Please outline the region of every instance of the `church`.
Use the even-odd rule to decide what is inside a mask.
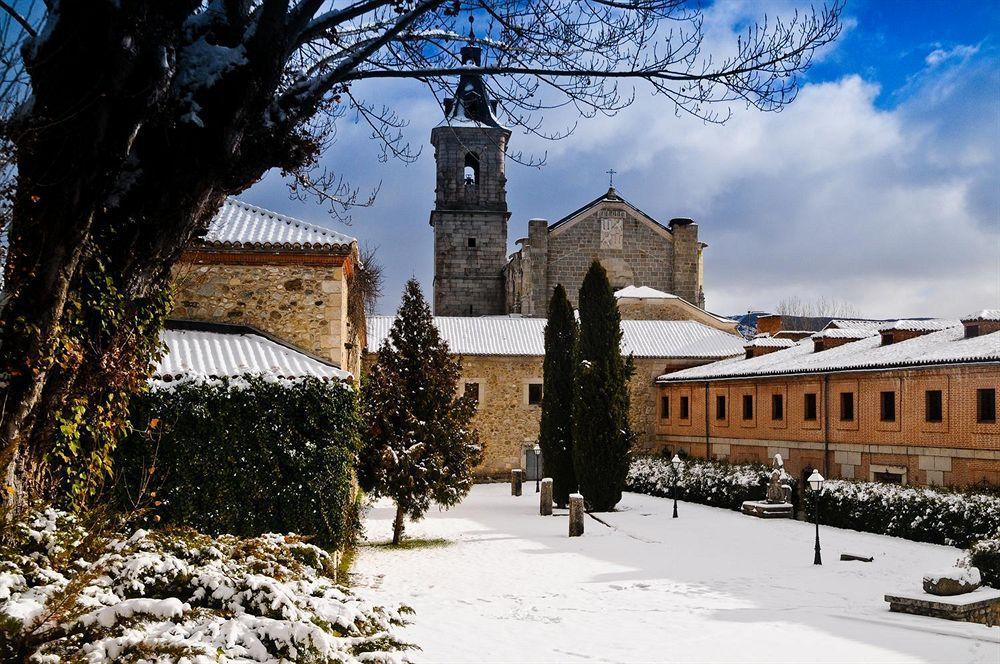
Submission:
[[[593,259],[602,262],[616,291],[627,286],[647,287],[672,294],[702,309],[705,305],[703,287],[703,251],[707,245],[698,239],[698,225],[688,218],[676,218],[664,225],[621,196],[612,185],[607,192],[555,222],[533,218],[529,223],[528,238],[517,239],[518,250],[508,257],[508,222],[511,216],[507,204],[505,153],[512,133],[496,119],[497,108],[480,73],[482,50],[472,41],[460,50],[465,73],[461,76],[455,96],[444,101],[445,118],[430,134],[436,161],[436,197],[429,221],[434,230],[434,314],[441,316],[470,316],[515,314],[544,318],[552,288],[562,283],[574,306],[582,280]]]

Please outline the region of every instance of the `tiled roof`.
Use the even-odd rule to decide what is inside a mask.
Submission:
[[[712,328],[694,321],[654,321],[622,320],[621,325],[623,334],[622,349],[625,354],[632,353],[637,357],[664,358],[719,358],[743,355],[743,340],[738,336]],[[481,317],[438,317],[434,319],[441,335],[453,353],[467,355],[544,356],[545,319],[514,316],[485,316]],[[388,335],[394,316],[374,316],[367,319],[368,350],[374,353]]]
[[[639,286],[629,285],[615,292],[614,297],[619,298],[652,299],[678,299],[678,296],[646,286]]]
[[[220,248],[253,249],[290,249],[345,253],[356,240],[344,234],[236,200],[229,197],[212,221],[206,234],[201,240],[203,244]]]
[[[823,328],[824,330],[833,328],[844,329],[852,328],[853,329],[869,329],[875,332],[880,326],[893,321],[889,320],[850,319],[833,319]]]
[[[878,335],[877,329],[869,327],[863,327],[859,328],[826,328],[809,336],[814,339],[833,338],[842,339],[861,339]]]
[[[796,343],[792,340],[787,338],[778,338],[767,335],[761,335],[755,337],[744,343],[744,348],[753,347],[775,347],[784,348],[793,346]]]
[[[607,192],[587,203],[548,226],[550,231],[555,229],[565,224],[588,210],[597,206],[601,203],[607,201],[624,204],[638,214],[647,219],[662,229],[668,232],[672,232],[669,227],[665,226],[658,221],[630,202],[619,195],[616,189],[612,185]]]
[[[311,376],[321,378],[346,380],[352,378],[350,373],[258,334],[221,332],[198,329],[168,329],[161,331],[161,341],[167,346],[167,352],[154,371],[154,382],[161,384],[193,377],[214,378],[233,377],[249,373],[287,379]]]
[[[1000,362],[1000,332],[966,339],[960,325],[884,346],[880,344],[882,339],[877,334],[827,350],[815,352],[812,339],[804,340],[790,348],[749,359],[725,360],[664,375],[657,379],[662,382],[762,376],[848,370],[908,368],[948,363]]]
[[[984,309],[963,317],[961,322],[994,321],[1000,321],[1000,309]]]
[[[936,319],[901,319],[884,324],[877,329],[880,331],[891,331],[895,330],[906,331],[920,331],[925,332],[942,330],[962,324],[958,320]]]

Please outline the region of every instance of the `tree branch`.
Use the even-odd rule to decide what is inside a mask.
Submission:
[[[31,26],[27,20],[16,11],[8,3],[3,0],[0,0],[0,9],[2,9],[9,15],[33,38],[37,37],[37,31]]]

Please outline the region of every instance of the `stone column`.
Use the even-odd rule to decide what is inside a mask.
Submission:
[[[523,471],[520,469],[513,469],[511,472],[511,496],[522,496],[522,483]]]
[[[545,516],[552,515],[553,509],[553,503],[552,499],[553,493],[553,480],[550,478],[544,478],[541,480],[540,491],[540,515]]]
[[[581,536],[584,532],[584,499],[582,495],[578,493],[570,494],[569,501],[569,537],[576,537]]]

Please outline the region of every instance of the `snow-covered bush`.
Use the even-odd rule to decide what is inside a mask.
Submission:
[[[762,500],[765,496],[772,469],[763,464],[733,464],[688,458],[683,465],[677,481],[678,497],[685,501],[739,510],[743,502],[749,500]],[[669,458],[658,456],[641,456],[632,461],[626,483],[627,490],[656,496],[672,496],[673,470]],[[791,486],[794,494],[795,479],[787,475],[783,481]]]
[[[284,382],[249,376],[234,379],[194,382],[159,388],[133,399],[134,434],[118,447],[116,462],[120,475],[116,494],[127,509],[141,493],[155,491],[162,522],[187,525],[204,532],[255,536],[267,532],[295,532],[308,535],[323,547],[339,547],[351,543],[360,522],[354,487],[354,470],[360,442],[357,396],[351,385],[310,378]]]
[[[838,480],[827,480],[820,502],[821,522],[834,526],[868,532],[890,535],[918,541],[966,547],[977,540],[995,538],[1000,532],[1000,496],[933,488],[913,487],[885,483]],[[814,497],[811,492],[805,492],[811,514]]]
[[[404,659],[393,629],[403,623],[401,612],[380,607],[333,582],[333,557],[298,537],[269,534],[249,539],[226,535],[214,538],[188,529],[120,532],[95,534],[73,515],[47,508],[16,527],[14,544],[0,551],[0,661],[79,662],[145,661],[150,662],[286,661],[309,662],[398,661]]]
[[[975,542],[969,549],[969,565],[979,569],[981,574],[983,583],[994,588],[1000,588],[1000,534],[996,537]]]

